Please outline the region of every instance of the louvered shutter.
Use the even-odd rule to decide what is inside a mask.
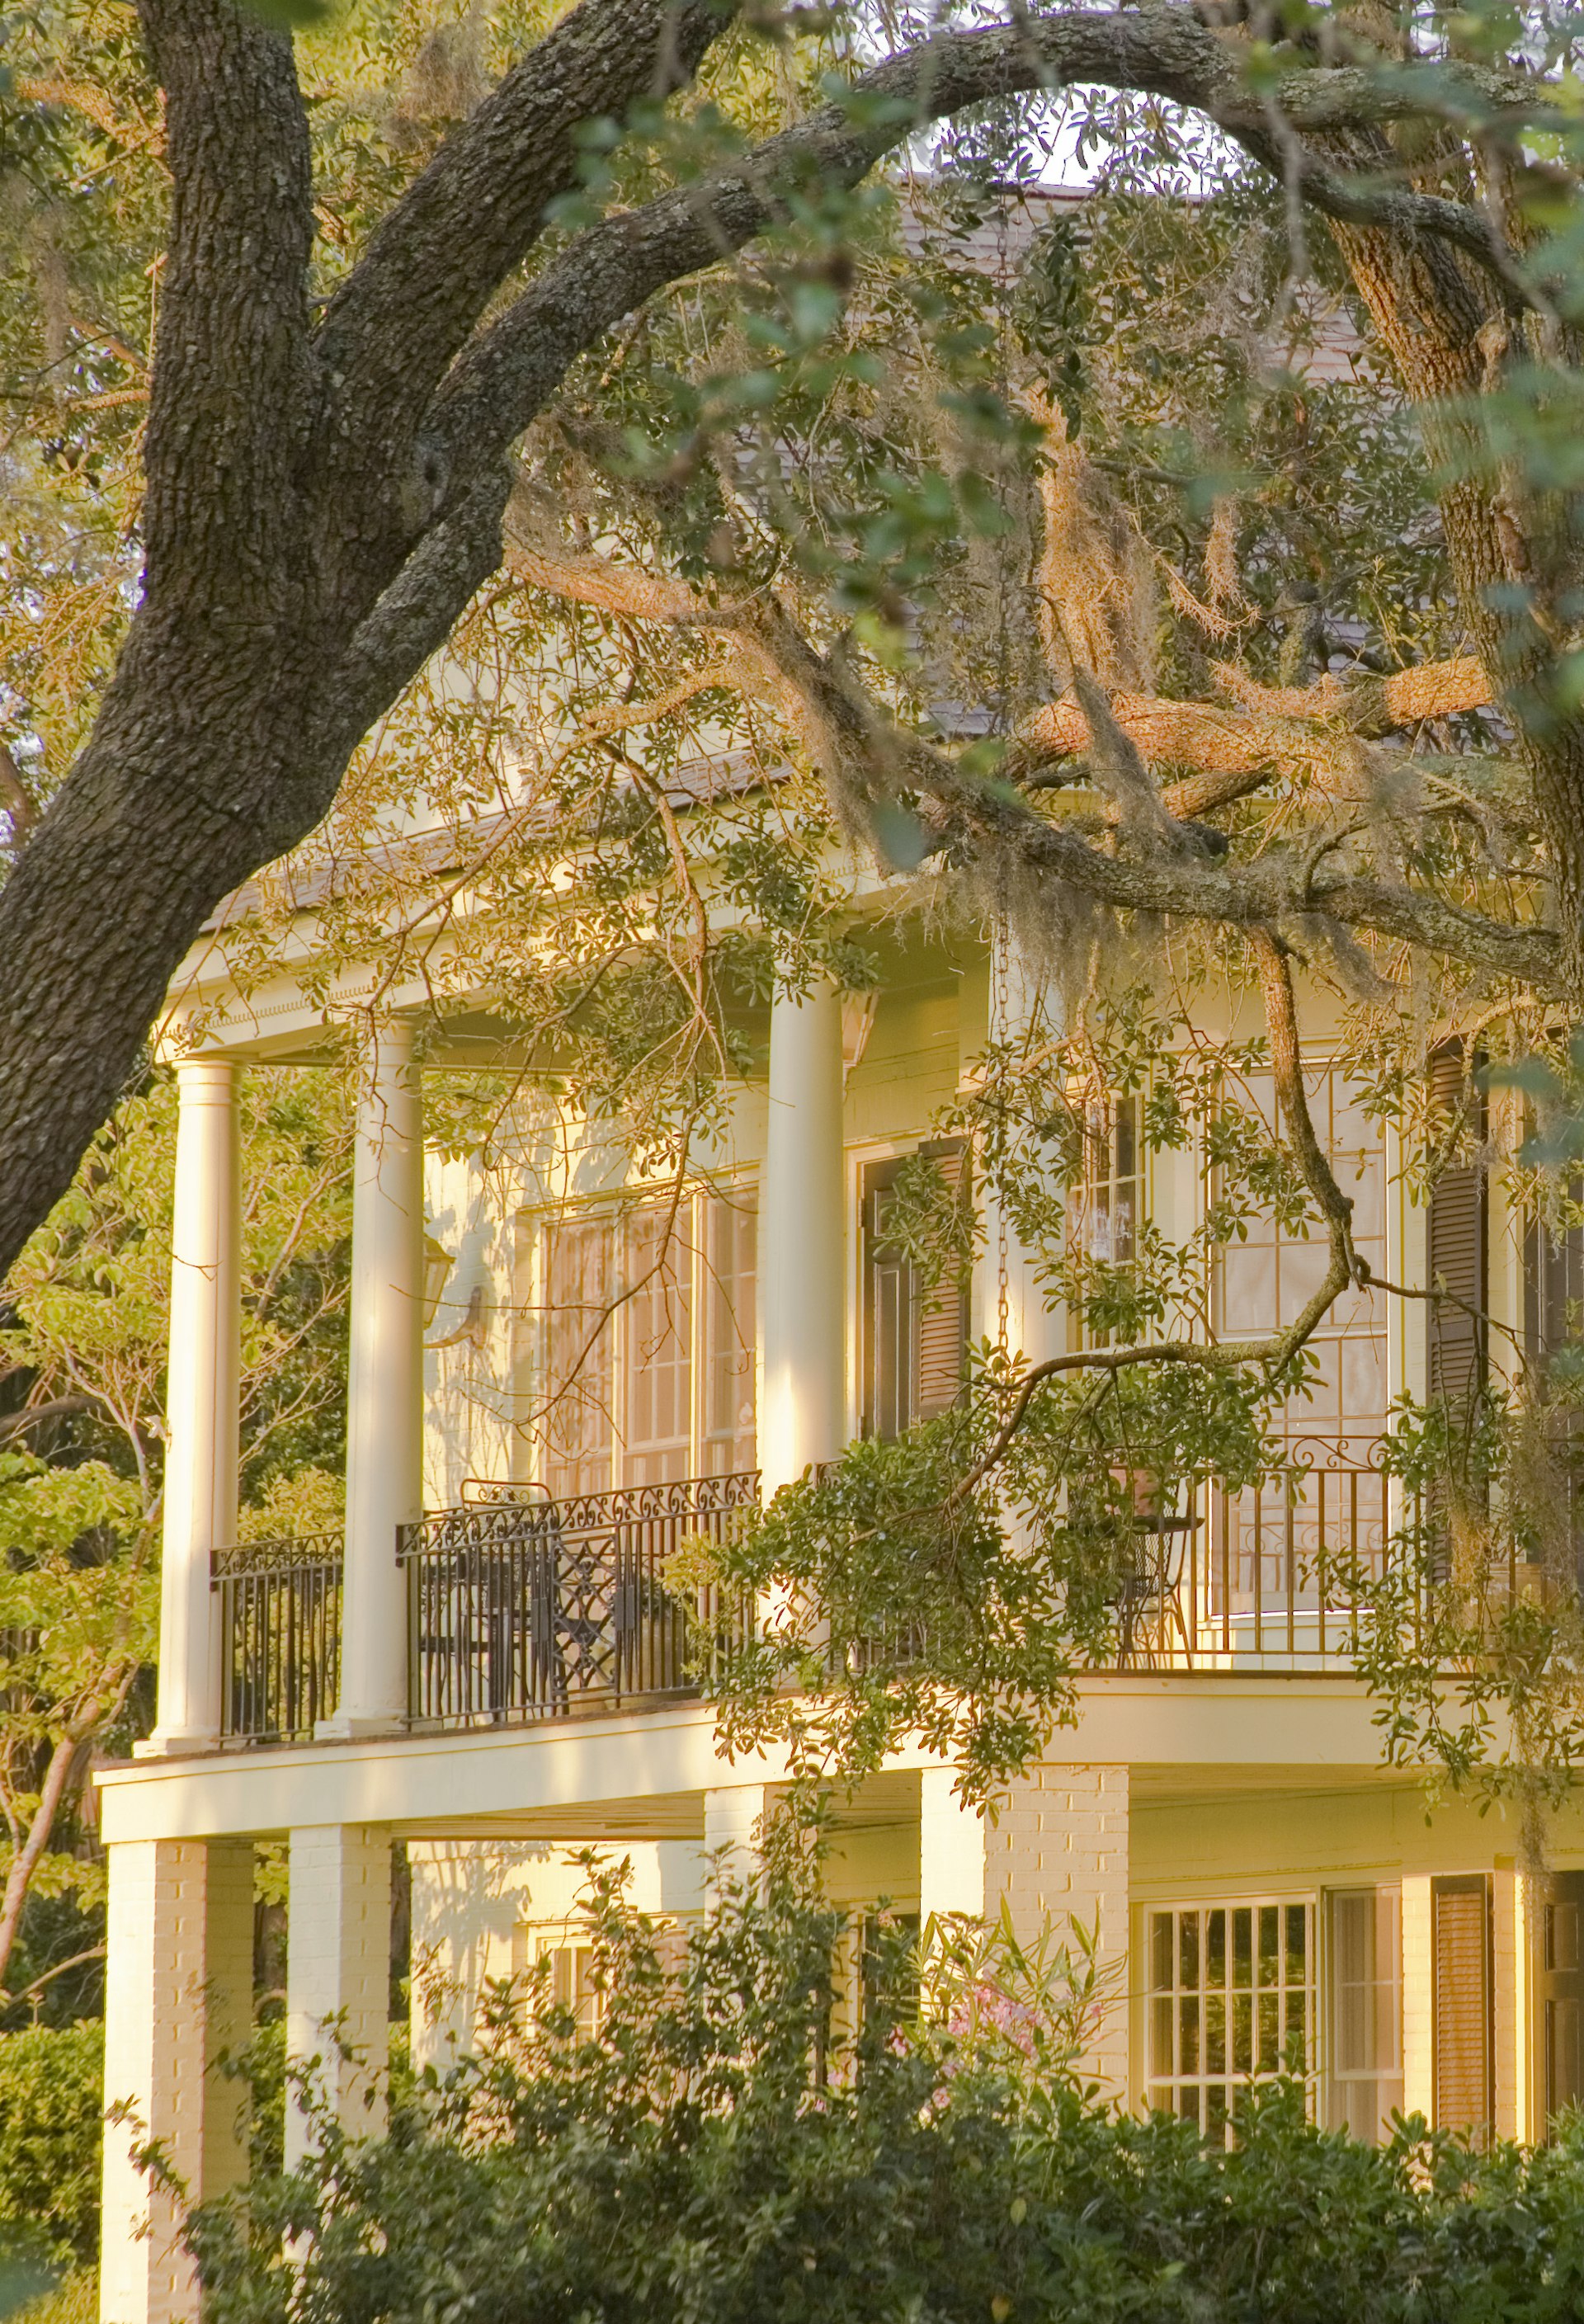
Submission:
[[[1487,2135],[1493,2117],[1491,1910],[1489,1881],[1482,1875],[1436,1878],[1432,1884],[1433,1974],[1432,2014],[1434,2120],[1438,2127]]]
[[[917,1417],[922,1420],[937,1416],[954,1404],[962,1388],[967,1332],[967,1302],[962,1279],[949,1274],[927,1289],[917,1288]],[[921,1148],[921,1156],[934,1162],[954,1196],[961,1196],[964,1185],[965,1152],[962,1145],[943,1143]]]
[[[1477,1168],[1455,1162],[1443,1171],[1431,1193],[1427,1225],[1427,1268],[1431,1286],[1442,1287],[1466,1306],[1441,1301],[1432,1303],[1430,1327],[1430,1388],[1432,1395],[1463,1400],[1478,1389],[1485,1375],[1485,1328],[1467,1308],[1486,1309],[1487,1261],[1487,1203],[1484,1176]],[[1463,1094],[1464,1055],[1461,1041],[1439,1047],[1431,1060],[1431,1122],[1432,1137],[1443,1134]],[[1474,1129],[1483,1136],[1483,1106]]]

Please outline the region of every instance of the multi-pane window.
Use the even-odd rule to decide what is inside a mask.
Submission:
[[[1370,1440],[1383,1433],[1388,1404],[1386,1296],[1377,1289],[1352,1287],[1334,1302],[1309,1344],[1320,1368],[1310,1394],[1294,1397],[1286,1413],[1291,1433]],[[1223,1246],[1219,1265],[1218,1322],[1222,1337],[1265,1336],[1296,1321],[1324,1281],[1330,1261],[1329,1238],[1317,1223],[1304,1235],[1286,1232],[1273,1216],[1255,1211],[1247,1219],[1247,1238]],[[1313,1127],[1341,1191],[1351,1202],[1353,1242],[1374,1275],[1386,1277],[1386,1156],[1382,1125],[1368,1116],[1340,1068],[1306,1066],[1305,1084]],[[1239,1085],[1239,1102],[1253,1105],[1274,1132],[1277,1113],[1271,1074],[1254,1072]]]
[[[534,1426],[529,1470],[560,1498],[748,1470],[755,1465],[755,1214],[751,1197],[733,1193],[547,1222],[539,1235],[539,1342],[533,1373]]]
[[[1239,2088],[1285,2071],[1304,2073],[1312,2052],[1314,1997],[1312,1906],[1304,1901],[1253,1901],[1153,1911],[1149,1915],[1148,2095],[1151,2106],[1193,2122],[1212,2140],[1227,2137]]]
[[[1401,1931],[1400,1888],[1383,1886],[1331,1891],[1326,1898],[1328,1971],[1323,2047],[1326,2061],[1326,2116],[1329,2126],[1372,2142],[1390,2135],[1392,2114],[1403,2108]]]
[[[1083,1176],[1070,1209],[1070,1229],[1075,1257],[1098,1268],[1127,1269],[1134,1263],[1145,1202],[1145,1167],[1141,1135],[1140,1100],[1137,1095],[1092,1097],[1084,1109]],[[1106,1342],[1108,1333],[1088,1333],[1082,1314],[1074,1311],[1069,1328],[1073,1349]]]
[[[594,1948],[565,1925],[535,1926],[520,1924],[514,1934],[514,1968],[520,1982],[536,1969],[535,1998],[541,2008],[570,2011],[580,2039],[597,2033],[603,2017],[603,1994],[594,1977]]]

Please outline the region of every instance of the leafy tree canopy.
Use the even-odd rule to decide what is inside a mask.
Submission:
[[[348,956],[492,999],[530,1061],[481,1085],[448,1134],[530,1147],[573,1117],[615,1122],[639,1161],[680,1182],[760,1056],[771,989],[876,981],[885,913],[981,934],[993,919],[1040,991],[1016,1023],[1001,1016],[953,1128],[1085,1342],[1037,1377],[992,1346],[961,1410],[898,1450],[864,1449],[747,1539],[726,1579],[782,1578],[787,1625],[739,1674],[733,1718],[773,1720],[798,1676],[849,1761],[918,1721],[993,1781],[1108,1640],[1134,1496],[1268,1470],[1321,1319],[1368,1286],[1344,1181],[1314,1131],[1298,1065],[1308,997],[1328,991],[1377,1118],[1401,1126],[1418,1183],[1480,1150],[1474,1047],[1507,1074],[1495,1141],[1523,1150],[1529,1099],[1567,1120],[1565,1033],[1584,982],[1584,729],[1578,715],[1578,161],[1572,20],[1541,10],[1069,8],[1013,21],[754,15],[592,0],[566,18],[353,9],[290,39],[221,0],[146,0],[141,37],[59,7],[27,14],[5,116],[19,235],[5,324],[18,412],[16,828],[51,794],[0,899],[14,973],[0,1116],[0,1244],[33,1222],[115,1088],[184,945],[226,888],[296,847],[227,946],[244,985],[275,960],[287,915],[313,901],[326,998]],[[1434,1618],[1378,1590],[1364,1629],[1399,1743],[1464,1763],[1544,1671],[1546,1708],[1512,1749],[1571,1755],[1579,1654],[1555,1512],[1572,1381],[1517,1369],[1512,1402],[1465,1416],[1452,1591]],[[1082,1167],[1086,1092],[1137,1091],[1150,1148],[1202,1151],[1211,1194],[1203,1232],[1122,1267],[1073,1247],[1062,1198]],[[1219,1342],[1207,1298],[1215,1250],[1273,1212],[1325,1251],[1314,1298],[1276,1333]],[[926,1172],[906,1190],[909,1236],[936,1273],[962,1267],[972,1230]],[[1449,1723],[1427,1671],[1493,1625],[1500,1646]],[[1413,1424],[1395,1453],[1440,1525],[1448,1433]],[[1460,1036],[1469,1073],[1449,1114],[1427,1109],[1425,1054]],[[1097,191],[1054,210],[1033,192],[1054,150],[1081,158]],[[1547,1545],[1525,1596],[1493,1588],[1517,1542]],[[1197,1038],[1210,989],[1243,1009],[1237,1038]],[[1034,1558],[1000,1525],[1008,1504],[1042,1514]],[[1523,1447],[1533,1490],[1486,1493]],[[1549,1051],[1557,1089],[1526,1095],[1520,1076]]]

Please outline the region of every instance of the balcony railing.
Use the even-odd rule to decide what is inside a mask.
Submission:
[[[421,1728],[463,1728],[560,1720],[698,1692],[700,1653],[727,1655],[744,1634],[750,1610],[721,1604],[675,1572],[675,1554],[693,1536],[720,1542],[760,1500],[757,1471],[557,1499],[533,1485],[472,1486],[466,1503],[402,1529],[397,1547],[409,1609],[409,1724]],[[1144,1519],[1118,1590],[1116,1667],[1126,1669],[1345,1668],[1356,1643],[1358,1584],[1383,1572],[1395,1522],[1377,1441],[1313,1437],[1291,1444],[1286,1470],[1242,1494],[1210,1489],[1177,1518]],[[339,1536],[250,1544],[215,1554],[225,1646],[224,1740],[262,1744],[306,1739],[336,1706],[339,1669],[342,1552]],[[904,1617],[898,1637],[886,1641],[888,1658],[917,1643]]]
[[[339,1685],[343,1544],[340,1534],[327,1534],[258,1542],[216,1551],[212,1561],[212,1585],[219,1595],[224,1658],[221,1732],[223,1741],[280,1742],[311,1739],[316,1723],[335,1711]]]
[[[1359,1589],[1384,1576],[1395,1523],[1389,1480],[1382,1468],[1382,1440],[1313,1436],[1291,1441],[1285,1467],[1260,1485],[1235,1493],[1213,1487],[1198,1496],[1186,1515],[1156,1527],[1143,1523],[1131,1571],[1125,1576],[1119,1600],[1119,1662],[1128,1668],[1214,1669],[1257,1659],[1261,1666],[1343,1666],[1357,1647]]]
[[[422,1727],[463,1727],[557,1719],[697,1691],[689,1655],[713,1636],[724,1650],[739,1625],[705,1592],[677,1582],[668,1571],[677,1552],[692,1537],[720,1541],[760,1499],[757,1471],[560,1499],[523,1485],[477,1488],[470,1504],[402,1529],[399,1553],[408,1582],[410,1721]]]

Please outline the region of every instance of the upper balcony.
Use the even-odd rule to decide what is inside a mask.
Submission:
[[[213,1049],[181,1059],[158,1723],[149,1755],[565,1721],[709,1693],[698,1654],[730,1653],[751,1611],[681,1600],[675,1557],[690,1536],[722,1538],[752,1505],[861,1435],[889,1436],[948,1407],[961,1388],[965,1345],[990,1337],[1033,1360],[1070,1349],[1069,1319],[1050,1310],[1005,1221],[986,1220],[986,1255],[971,1293],[925,1296],[889,1232],[898,1160],[928,1133],[929,1109],[900,1066],[937,1072],[934,1047],[887,1055],[870,1087],[840,994],[776,995],[769,1012],[769,1079],[741,1144],[686,1212],[605,1180],[556,1206],[513,1194],[510,1253],[478,1298],[511,1314],[528,1406],[557,1411],[553,1427],[502,1405],[517,1377],[504,1323],[478,1407],[496,1438],[453,1426],[429,1497],[458,1505],[424,1515],[425,1405],[481,1352],[470,1320],[424,1347],[436,1295],[427,1278],[423,1079],[411,1024],[399,1015],[371,1027],[360,1065],[351,1274],[345,1533],[237,1546],[238,1167],[234,1056]],[[1385,1295],[1362,1286],[1315,1341],[1316,1375],[1281,1474],[1256,1491],[1202,1487],[1193,1506],[1138,1527],[1117,1565],[1106,1672],[1349,1674],[1355,1657],[1357,1582],[1384,1572],[1403,1515],[1379,1459],[1385,1416],[1405,1389],[1450,1375],[1417,1305],[1387,1313]],[[1382,1135],[1346,1102],[1344,1071],[1317,1063],[1329,1145],[1346,1156],[1358,1239],[1374,1278],[1422,1284],[1429,1251]],[[1190,1161],[1166,1157],[1147,1187],[1136,1124],[1119,1105],[1095,1148],[1080,1226],[1115,1262],[1137,1218],[1172,1211],[1182,1228],[1197,1185]],[[1254,1334],[1292,1317],[1311,1291],[1319,1250],[1272,1229],[1229,1253],[1214,1292],[1216,1328]],[[467,1468],[518,1463],[547,1482],[461,1487]],[[546,1320],[569,1318],[563,1364]],[[865,1111],[883,1083],[889,1113]]]
[[[391,1546],[406,1609],[404,1726],[416,1731],[556,1721],[645,1709],[708,1691],[708,1665],[744,1637],[753,1609],[677,1583],[672,1562],[689,1540],[723,1541],[760,1499],[760,1472],[748,1471],[557,1499],[539,1485],[473,1485],[463,1505],[401,1528]],[[1257,1491],[1206,1490],[1184,1516],[1143,1520],[1115,1594],[1113,1670],[1347,1672],[1358,1644],[1357,1582],[1381,1574],[1391,1551],[1394,1494],[1375,1443],[1317,1436],[1293,1443],[1288,1472]],[[221,1742],[230,1748],[309,1740],[331,1720],[341,1696],[343,1553],[339,1537],[323,1536],[225,1548],[212,1561],[222,1642]]]

